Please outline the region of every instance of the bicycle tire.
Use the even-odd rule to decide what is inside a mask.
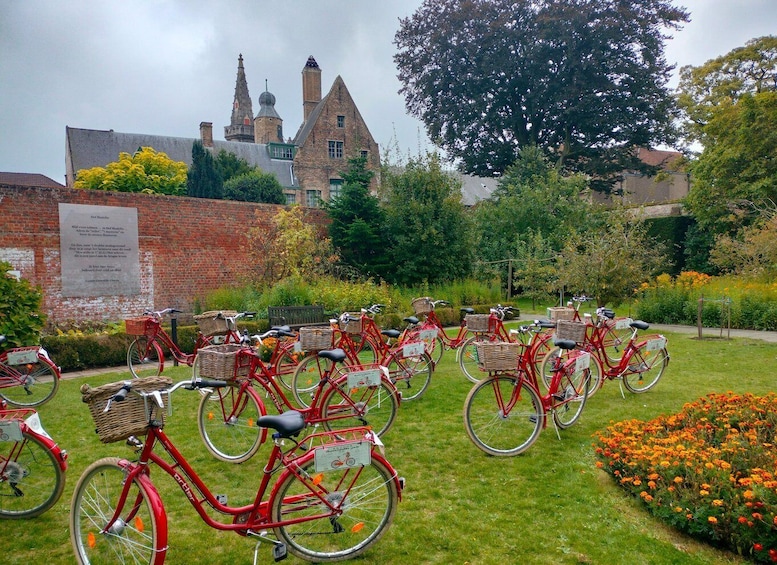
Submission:
[[[396,387],[383,376],[380,385],[348,389],[347,376],[341,376],[325,389],[319,405],[323,428],[329,431],[336,431],[361,426],[370,426],[376,435],[381,436],[390,430],[396,418],[400,403]]]
[[[60,466],[55,454],[39,437],[24,431],[21,442],[9,441],[0,442],[0,519],[24,519],[37,517],[53,506],[60,498],[65,486],[65,472]],[[22,448],[17,449],[20,443]]]
[[[281,478],[271,502],[271,522],[311,519],[275,528],[276,537],[283,542],[291,553],[302,559],[318,563],[334,562],[353,558],[363,553],[380,540],[392,524],[399,500],[399,495],[393,471],[374,455],[369,465],[316,473],[311,462],[302,465],[304,475],[314,476],[316,480],[304,483],[293,473],[288,472]],[[328,511],[321,497],[333,505],[335,510]]]
[[[217,387],[209,394],[203,395],[198,406],[198,429],[206,448],[216,459],[231,463],[241,463],[254,456],[266,439],[267,430],[256,425],[256,420],[267,412],[263,404],[253,393],[251,389],[237,386]]]
[[[53,398],[59,389],[60,374],[59,369],[46,357],[38,353],[36,362],[12,366],[0,362],[0,397],[6,400],[8,404],[14,407],[27,408],[39,407]]]
[[[552,367],[559,355],[563,355],[562,363],[569,358],[569,351],[562,350],[558,347],[554,347],[546,353],[541,362],[539,371],[540,379],[546,391],[548,390],[552,379],[553,370]],[[604,381],[604,368],[597,354],[591,352],[591,359],[588,392],[587,391],[588,398],[592,397],[603,385]]]
[[[75,488],[71,504],[70,519],[70,538],[78,563],[83,564],[108,563],[141,563],[153,565],[161,565],[164,561],[167,549],[167,519],[157,493],[142,480],[138,478],[134,479],[121,514],[121,522],[110,532],[102,533],[101,531],[113,515],[126,478],[124,466],[119,463],[119,458],[103,458],[91,464],[82,474]],[[159,508],[159,513],[154,512],[154,508]]]
[[[558,428],[567,429],[578,421],[582,413],[589,395],[588,391],[591,378],[591,372],[590,368],[580,369],[576,368],[576,358],[573,358],[563,366],[557,390],[553,395],[554,400],[552,408],[554,421]]]
[[[619,329],[614,328],[614,322],[610,322],[602,338],[602,343],[605,354],[610,363],[614,366],[619,363],[631,338],[633,331],[631,327],[627,327]]]
[[[289,391],[292,391],[292,381],[294,373],[299,363],[292,348],[286,348],[284,347],[273,365],[273,373],[276,380],[279,381],[283,388]],[[302,356],[301,351],[298,355]]]
[[[393,353],[385,364],[389,372],[389,378],[400,393],[402,401],[410,401],[420,398],[430,386],[434,365],[428,352],[416,357],[402,358],[399,351]]]
[[[151,376],[159,376],[163,370],[164,355],[161,348],[155,339],[150,340],[145,336],[139,336],[129,345],[127,353],[127,364],[130,371],[134,378],[141,378]]]
[[[545,415],[539,394],[524,380],[518,376],[505,374],[494,374],[474,385],[467,395],[464,405],[464,424],[467,434],[471,440],[481,451],[494,456],[513,456],[522,453],[531,447],[539,436],[544,426]],[[499,406],[511,402],[515,403],[505,416],[504,408]]]
[[[479,342],[488,342],[493,340],[493,336],[489,334],[476,334],[465,341],[460,348],[458,354],[458,359],[460,370],[470,382],[476,383],[487,377],[487,373],[480,369],[479,364],[479,360],[476,345]]]
[[[291,380],[291,388],[292,394],[298,406],[304,408],[309,407],[323,377],[330,369],[332,361],[314,355],[310,355],[301,361],[297,366]]]
[[[659,381],[668,365],[669,359],[669,355],[666,348],[656,349],[651,351],[647,349],[647,344],[643,342],[629,359],[627,371],[623,373],[622,380],[625,388],[633,393],[643,393],[654,387]]]

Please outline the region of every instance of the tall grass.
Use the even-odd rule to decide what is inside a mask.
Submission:
[[[593,434],[613,421],[635,418],[645,420],[679,411],[684,404],[709,393],[726,391],[764,393],[773,389],[773,374],[763,368],[777,361],[777,345],[751,340],[696,340],[686,335],[668,334],[671,363],[656,388],[642,395],[622,394],[617,382],[608,382],[588,403],[579,423],[557,436],[552,426],[544,430],[536,444],[522,456],[504,459],[486,456],[470,443],[462,426],[462,404],[471,384],[460,375],[453,352],[447,351],[423,399],[402,404],[395,426],[384,438],[387,457],[408,482],[393,526],[384,539],[356,563],[494,564],[513,563],[531,564],[628,563],[639,565],[718,565],[747,562],[730,553],[719,551],[670,529],[647,512],[639,500],[628,496],[594,463]],[[122,444],[101,445],[77,389],[85,382],[94,385],[129,378],[128,372],[63,381],[57,397],[39,410],[45,427],[70,453],[67,487],[61,501],[42,517],[28,521],[5,521],[0,539],[0,561],[8,565],[46,562],[50,565],[74,563],[68,537],[68,504],[79,475],[89,463],[103,456],[132,456]],[[168,564],[251,563],[255,543],[251,540],[205,527],[175,483],[156,469],[151,471],[167,509],[170,532]],[[174,412],[166,427],[169,434],[215,492],[227,494],[231,504],[247,500],[258,482],[263,453],[239,466],[215,461],[204,451],[195,422],[198,393],[181,390],[174,397]],[[186,378],[192,369],[181,367],[164,370],[175,378]],[[259,563],[272,562],[268,546],[260,546]]]

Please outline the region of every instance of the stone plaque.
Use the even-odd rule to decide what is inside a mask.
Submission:
[[[140,293],[140,276],[137,213],[136,208],[68,204],[59,203],[62,295],[66,297],[133,295]]]

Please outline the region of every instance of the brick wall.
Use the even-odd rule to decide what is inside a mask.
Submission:
[[[4,185],[0,184],[0,260],[7,261],[29,281],[42,288],[44,297],[43,309],[51,322],[93,320],[113,321],[151,309],[174,307],[190,313],[195,301],[209,291],[240,282],[247,269],[246,241],[248,229],[259,224],[268,230],[274,215],[281,207],[273,205],[130,193]],[[136,208],[138,219],[139,253],[141,280],[141,294],[129,296],[62,297],[59,225],[59,203]],[[308,220],[318,225],[325,225],[325,215],[320,210],[308,210]]]

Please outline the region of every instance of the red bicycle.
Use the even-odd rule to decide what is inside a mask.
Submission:
[[[78,563],[136,563],[163,564],[168,550],[168,522],[163,502],[153,480],[152,465],[173,479],[205,524],[217,530],[230,531],[257,541],[253,561],[257,563],[259,543],[270,544],[275,561],[285,558],[288,552],[311,562],[334,562],[359,556],[378,542],[391,526],[405,482],[380,452],[382,444],[372,431],[364,427],[316,433],[297,439],[308,424],[297,410],[256,419],[256,428],[276,430],[266,465],[257,468],[260,480],[252,504],[229,507],[227,497],[214,494],[163,430],[165,413],[171,394],[179,388],[220,390],[231,387],[224,381],[185,380],[170,386],[170,379],[151,378],[82,389],[83,400],[88,404],[99,435],[104,442],[129,439],[136,453],[131,460],[115,457],[103,458],[86,467],[73,492],[69,523],[71,541]],[[340,466],[331,466],[347,452],[349,456]],[[144,437],[143,444],[134,436]]]
[[[411,303],[417,317],[423,315],[423,322],[416,317],[405,318],[411,324],[404,333],[409,335],[403,339],[423,340],[433,361],[437,366],[446,349],[459,350],[473,333],[488,330],[476,329],[475,323],[483,319],[487,315],[476,315],[473,308],[461,307],[459,311],[463,314],[455,336],[448,335],[442,323],[435,313],[435,306],[449,306],[449,302],[442,300],[434,300],[429,297],[415,298]]]
[[[57,392],[61,375],[60,368],[53,363],[45,349],[39,346],[13,348],[0,353],[0,400],[6,401],[9,405],[19,407],[35,407],[40,406],[49,401]],[[6,337],[0,334],[0,344],[6,341]]]
[[[65,486],[65,475],[67,468],[67,452],[59,447],[42,426],[38,413],[33,409],[8,409],[5,401],[0,401],[0,518],[32,518],[38,516],[53,506],[60,498]]]
[[[299,410],[308,425],[320,425],[326,430],[331,431],[369,424],[379,437],[388,431],[394,423],[400,404],[400,397],[395,387],[380,368],[372,366],[364,368],[337,368],[346,358],[345,353],[338,349],[322,351],[316,356],[326,362],[327,368],[317,381],[308,407],[300,408],[292,404],[277,381],[270,366],[262,362],[254,350],[233,345],[223,345],[202,349],[195,367],[195,377],[213,377],[225,380],[227,384],[202,397],[198,410],[198,429],[208,450],[218,459],[229,462],[240,463],[252,457],[266,440],[263,430],[255,425],[258,418],[268,413],[266,399],[271,409],[280,412]]]
[[[237,332],[235,323],[238,318],[254,316],[254,312],[210,312],[208,316],[197,320],[204,332],[199,332],[191,354],[182,351],[172,338],[164,329],[161,322],[164,317],[182,311],[172,308],[167,308],[160,311],[147,311],[144,316],[125,320],[126,334],[137,336],[130,344],[127,353],[127,365],[133,376],[137,378],[160,375],[164,371],[165,353],[168,351],[174,362],[192,366],[196,358],[197,350],[214,343],[214,336],[218,334],[218,341],[225,343],[245,343],[249,341],[248,337]]]

